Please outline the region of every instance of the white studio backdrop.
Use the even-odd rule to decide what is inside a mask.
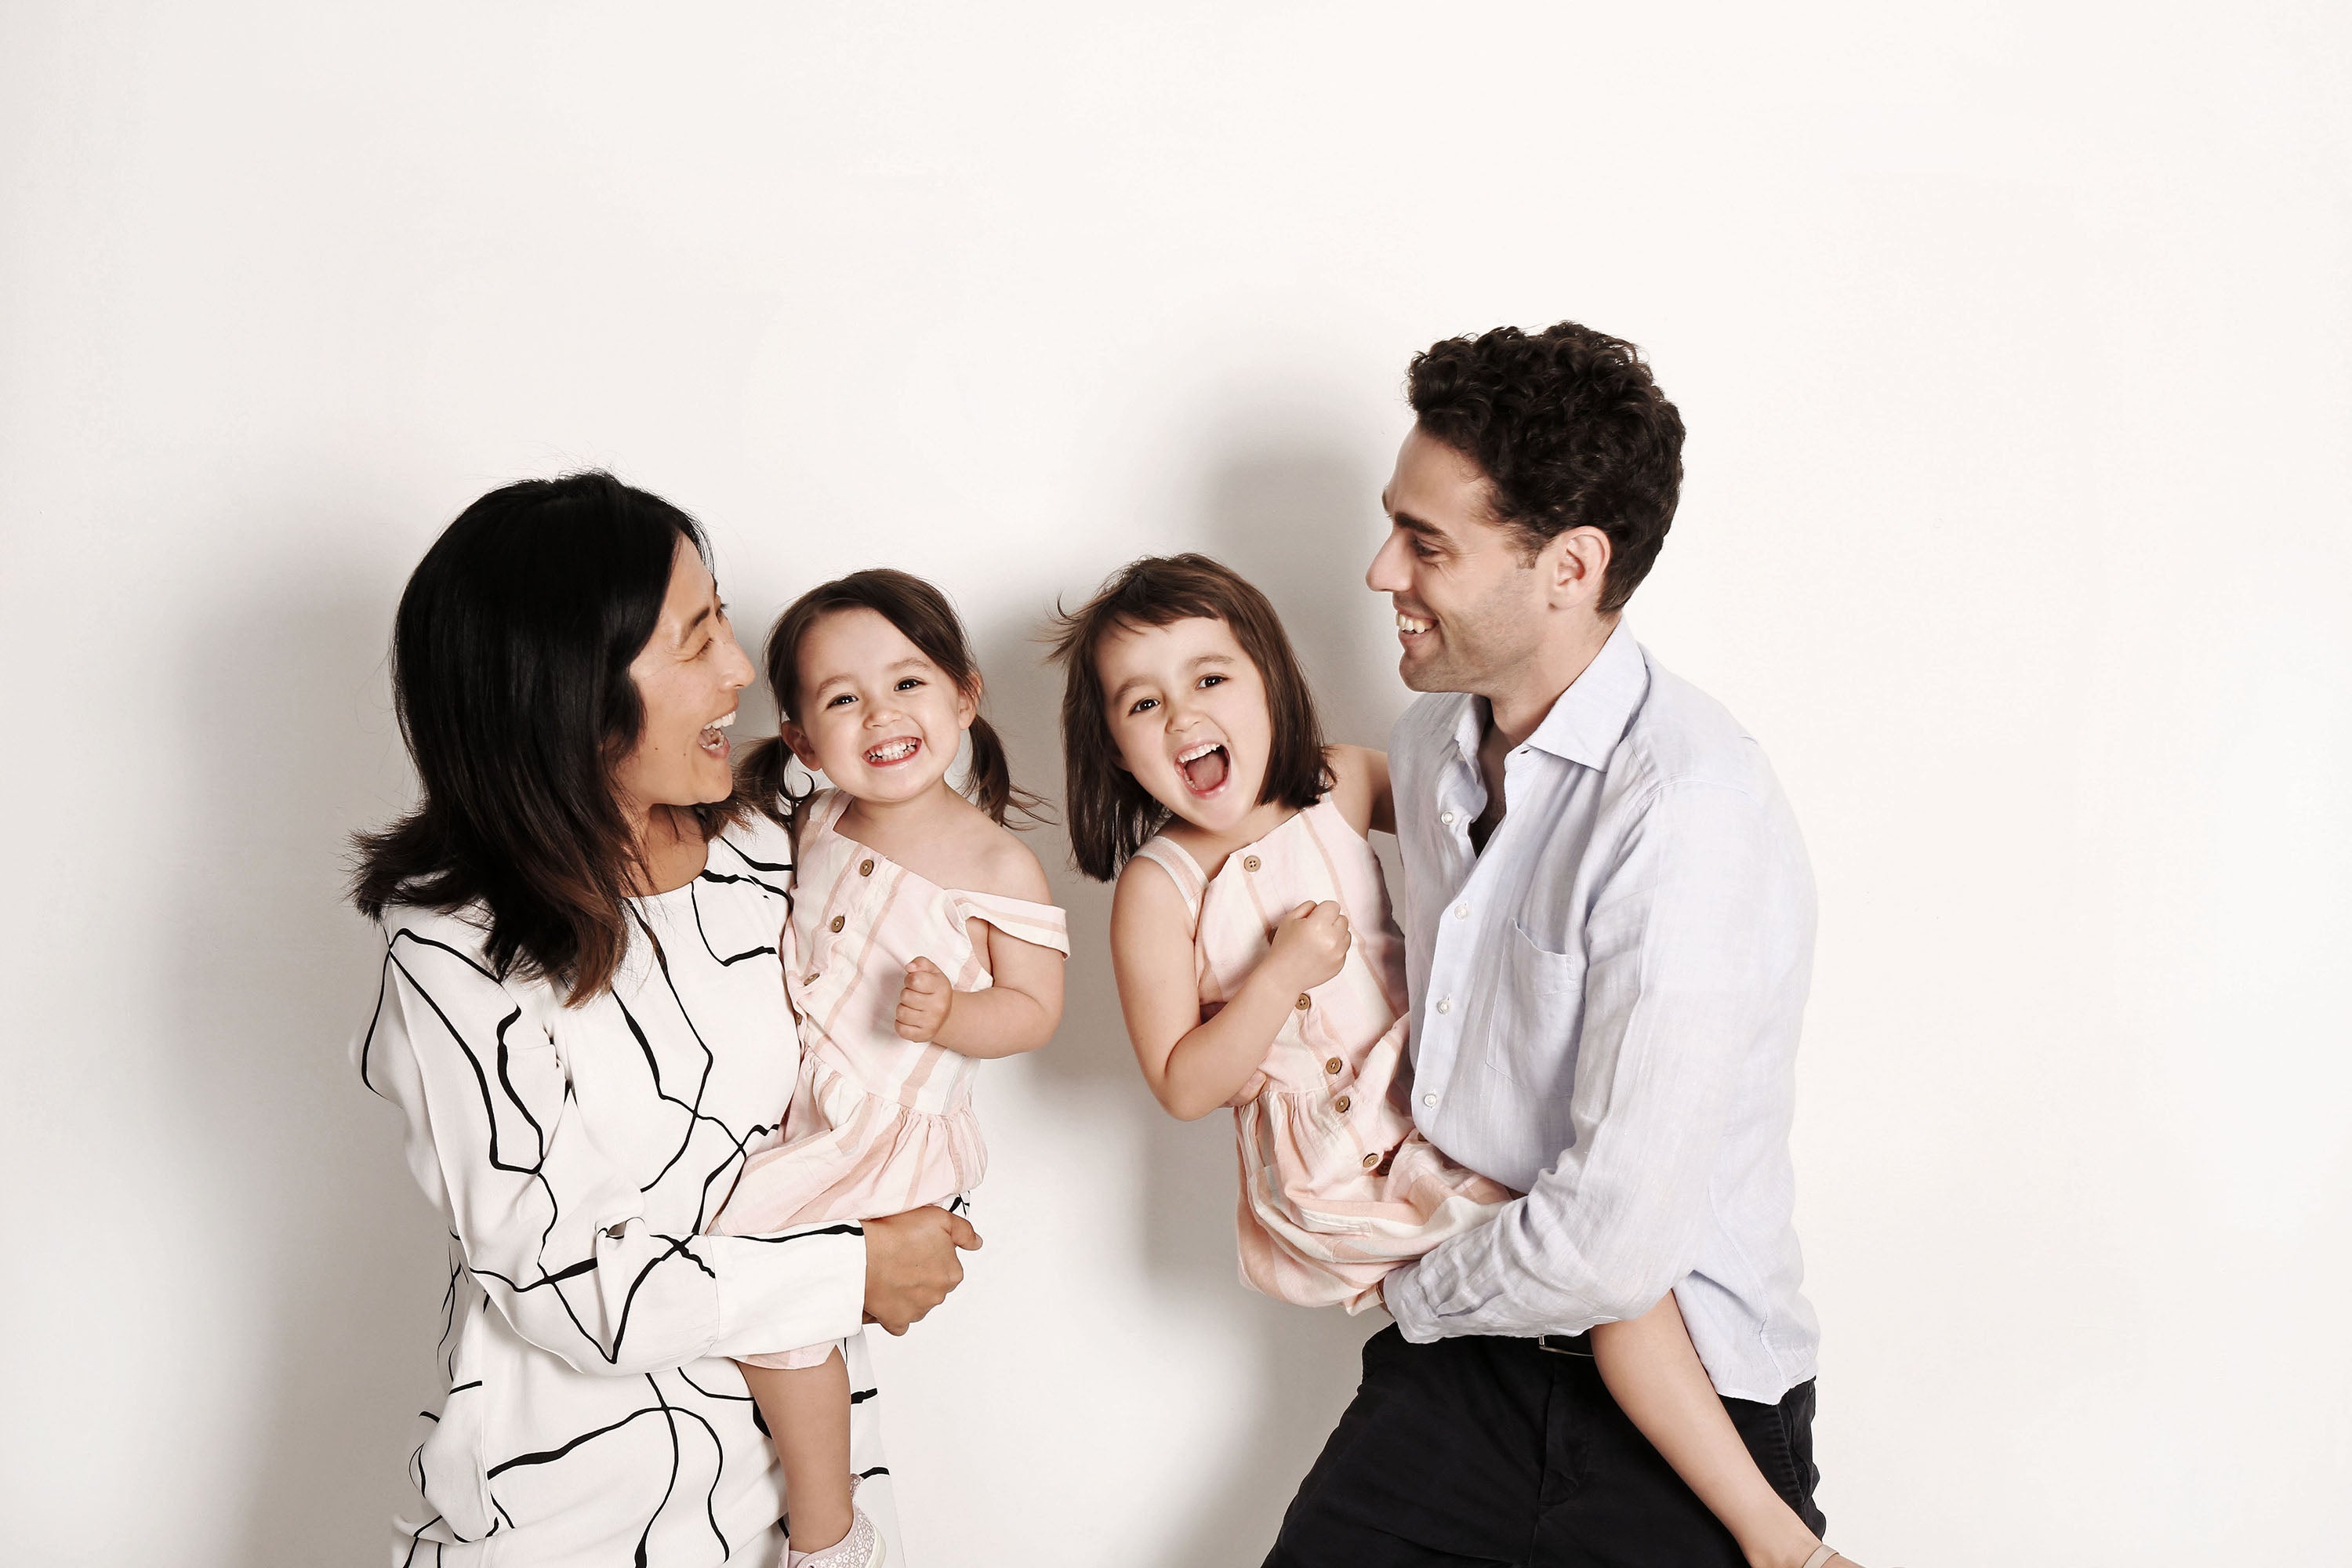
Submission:
[[[1402,704],[1385,603],[1362,589],[1412,351],[1446,333],[1573,317],[1642,342],[1691,427],[1685,505],[1633,625],[1664,662],[1724,700],[1764,742],[1805,825],[1822,889],[1821,953],[1800,1072],[1800,1225],[1826,1336],[1818,1439],[1832,1537],[1869,1564],[2343,1563],[2339,1492],[2352,1467],[2347,964],[2352,944],[2352,22],[2341,6],[1177,6],[69,5],[17,3],[0,14],[0,626],[12,896],[0,904],[5,1186],[0,1559],[34,1565],[374,1563],[439,1323],[441,1234],[343,1057],[378,962],[338,894],[345,837],[407,800],[382,658],[403,578],[450,516],[505,479],[603,464],[703,518],[748,637],[800,588],[859,564],[897,563],[946,585],[970,619],[1021,777],[1058,795],[1054,684],[1031,641],[1043,614],[1136,553],[1199,547],[1247,571],[1283,608],[1342,738],[1378,743]],[[1365,1321],[1274,1307],[1234,1280],[1230,1128],[1162,1118],[1132,1069],[1107,973],[1106,903],[1038,837],[1077,932],[1070,1009],[1050,1049],[985,1073],[987,1248],[950,1306],[882,1352],[891,1455],[919,1565],[1250,1565],[1351,1386]]]

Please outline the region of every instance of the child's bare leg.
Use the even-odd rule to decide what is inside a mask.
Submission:
[[[782,1470],[787,1498],[790,1546],[796,1552],[818,1552],[845,1539],[852,1526],[850,1458],[850,1390],[845,1362],[837,1350],[815,1367],[781,1369],[738,1363],[771,1433]]]
[[[1597,1369],[1619,1406],[1737,1541],[1752,1568],[1798,1568],[1820,1544],[1817,1537],[1761,1475],[1692,1346],[1675,1298],[1670,1294],[1641,1319],[1596,1326],[1591,1335]]]

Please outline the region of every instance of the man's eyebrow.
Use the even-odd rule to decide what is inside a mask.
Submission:
[[[1450,538],[1443,530],[1408,512],[1397,511],[1391,513],[1391,524],[1428,542],[1448,545],[1452,542]]]

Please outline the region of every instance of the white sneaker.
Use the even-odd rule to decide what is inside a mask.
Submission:
[[[866,1512],[853,1504],[853,1523],[842,1541],[817,1551],[806,1552],[787,1550],[787,1568],[885,1568],[886,1545]]]

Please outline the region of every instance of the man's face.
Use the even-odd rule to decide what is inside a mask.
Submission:
[[[1402,651],[1399,671],[1407,687],[1423,691],[1455,691],[1491,696],[1508,688],[1537,653],[1546,625],[1545,577],[1515,531],[1490,521],[1490,483],[1476,461],[1430,437],[1416,425],[1402,444],[1382,501],[1391,525],[1365,577],[1369,587],[1391,597]]]

